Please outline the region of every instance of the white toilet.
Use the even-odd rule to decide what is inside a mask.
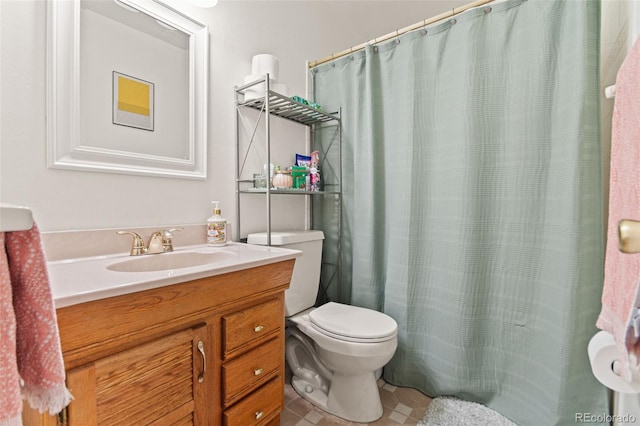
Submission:
[[[392,357],[397,347],[397,323],[391,317],[373,310],[331,302],[313,309],[319,286],[323,233],[319,231],[300,231],[296,232],[271,232],[271,245],[301,250],[304,256],[297,258],[289,289],[285,294],[285,314],[287,319],[286,360],[293,373],[292,386],[302,397],[325,411],[350,421],[368,423],[381,417],[383,412],[377,384],[376,371],[382,368]],[[266,233],[248,235],[248,244],[266,244]]]

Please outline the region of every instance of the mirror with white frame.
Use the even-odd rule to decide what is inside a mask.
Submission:
[[[48,0],[47,87],[47,165],[56,168],[200,179],[206,178],[208,46],[208,27],[156,0]]]

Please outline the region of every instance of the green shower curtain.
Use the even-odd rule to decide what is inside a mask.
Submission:
[[[605,417],[609,411],[606,389],[592,376],[586,345],[596,330],[594,324],[599,311],[603,276],[603,233],[599,105],[599,1],[509,0],[468,11],[447,21],[313,68],[314,99],[326,111],[343,110],[343,200],[341,213],[333,198],[313,204],[316,227],[328,230],[324,257],[336,257],[335,227],[342,214],[342,289],[331,283],[326,291],[330,299],[381,310],[398,321],[398,351],[383,373],[389,383],[418,388],[430,396],[451,395],[485,404],[518,424],[534,426],[576,424],[584,413]]]

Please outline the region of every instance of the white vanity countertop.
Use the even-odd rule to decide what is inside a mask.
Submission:
[[[176,249],[170,253],[135,256],[124,254],[83,258],[48,262],[47,266],[55,307],[60,308],[86,302],[170,285],[197,279],[228,273],[296,258],[302,255],[301,251],[281,248],[237,243],[230,243],[223,247],[193,246]],[[210,263],[187,267],[139,272],[123,272],[111,269],[130,262],[149,262],[157,263],[166,260],[170,264],[172,256],[177,255],[183,259],[205,257],[210,254],[217,260]],[[193,256],[186,255],[193,252]]]

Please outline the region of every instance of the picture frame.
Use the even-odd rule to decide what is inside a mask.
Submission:
[[[140,13],[123,15],[114,20],[107,5],[122,9],[117,3],[76,0],[47,0],[46,117],[46,159],[48,168],[87,172],[97,172],[202,180],[207,179],[209,64],[209,30],[208,26],[169,7],[159,1],[137,0],[120,0]],[[113,124],[113,70],[152,82],[162,92],[154,93],[154,131]],[[145,25],[150,24],[148,29],[155,29],[153,37],[139,37],[129,31]],[[136,52],[149,50],[149,40],[163,53],[144,58]],[[156,21],[169,25],[177,30],[168,35]],[[81,66],[84,60],[96,66]],[[87,36],[79,43],[83,32]]]
[[[115,71],[113,71],[113,109],[112,120],[114,125],[120,125],[150,131],[154,131],[154,83]]]

